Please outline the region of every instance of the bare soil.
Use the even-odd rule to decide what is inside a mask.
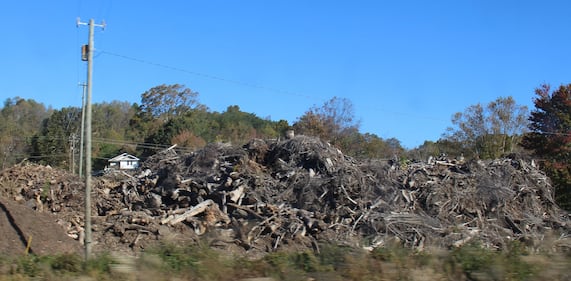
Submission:
[[[19,204],[8,199],[0,198],[0,246],[1,252],[5,255],[21,255],[27,253],[41,255],[47,255],[55,253],[80,253],[81,249],[80,243],[67,235],[63,227],[57,224],[57,217],[48,213],[40,213],[22,204]]]

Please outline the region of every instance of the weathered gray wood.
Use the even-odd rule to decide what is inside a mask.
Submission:
[[[184,213],[179,215],[170,216],[162,220],[161,219],[161,224],[165,224],[174,225],[183,221],[190,217],[196,216],[197,215],[203,212],[210,206],[216,203],[209,199],[204,201],[193,207]]]

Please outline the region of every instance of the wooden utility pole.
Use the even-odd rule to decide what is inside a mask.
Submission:
[[[85,106],[85,174],[85,224],[84,231],[85,236],[84,240],[85,252],[85,259],[87,260],[91,257],[92,241],[91,218],[91,177],[92,173],[91,152],[92,145],[91,141],[92,133],[92,109],[91,105],[92,87],[93,54],[94,48],[94,30],[95,26],[105,28],[105,23],[97,25],[95,24],[93,19],[90,19],[88,23],[82,23],[78,17],[77,25],[89,25],[89,32],[87,49],[86,51],[84,46],[82,51],[87,52],[87,88]],[[82,54],[82,60],[83,58],[85,54]]]
[[[75,154],[77,141],[77,135],[76,133],[72,133],[69,138],[70,150],[70,157],[69,162],[70,160],[70,166],[69,168],[71,173],[74,174],[75,174]]]
[[[84,139],[85,133],[84,135],[85,129],[84,131],[85,125],[85,102],[86,88],[87,84],[81,82],[80,86],[82,86],[82,104],[81,125],[81,130],[79,154],[79,177],[82,178],[83,176],[83,163],[84,159],[83,155],[84,151]]]

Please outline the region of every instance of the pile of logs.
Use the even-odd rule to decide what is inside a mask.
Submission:
[[[427,246],[456,247],[475,240],[489,247],[503,248],[511,241],[519,240],[532,247],[540,245],[546,237],[554,235],[564,241],[569,231],[569,216],[554,203],[552,188],[547,177],[529,161],[514,157],[488,161],[461,162],[443,159],[401,165],[397,162],[375,161],[357,161],[327,143],[315,138],[297,136],[277,142],[255,139],[243,146],[215,143],[191,154],[179,154],[174,146],[147,159],[138,171],[131,174],[119,171],[95,178],[92,198],[95,250],[121,249],[139,251],[162,241],[195,241],[202,238],[209,240],[212,246],[245,253],[260,253],[290,249],[318,249],[321,242],[340,242],[369,249],[396,240],[407,246],[421,250]],[[81,240],[83,223],[82,214],[83,186],[75,177],[62,176],[58,179],[46,180],[47,175],[32,171],[47,169],[37,165],[19,165],[0,174],[0,187],[4,195],[35,206],[37,210],[50,211],[57,214],[71,237]],[[19,187],[8,192],[4,182],[17,182]]]

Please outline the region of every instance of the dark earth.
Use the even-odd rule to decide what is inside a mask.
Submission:
[[[26,206],[4,198],[0,198],[0,249],[3,254],[11,256],[25,254],[27,250],[29,254],[46,255],[57,253],[80,253],[82,246],[80,243],[67,235],[62,226],[56,223],[57,217],[49,213],[40,213]]]

